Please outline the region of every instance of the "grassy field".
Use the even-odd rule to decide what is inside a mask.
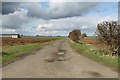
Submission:
[[[114,68],[117,68],[118,66],[118,57],[114,57],[106,55],[105,54],[104,56],[102,51],[106,49],[108,47],[102,47],[104,46],[98,47],[92,45],[88,45],[76,43],[69,39],[68,42],[70,46],[71,47],[77,51],[81,54],[89,58],[104,64],[108,66],[110,66]],[[120,67],[120,64],[119,65]]]
[[[49,44],[53,43],[55,41],[49,41],[51,42],[39,43],[29,43],[24,45],[22,44],[17,44],[13,46],[9,45],[2,46],[2,64],[3,66],[15,60],[19,57],[20,57],[30,54],[34,51],[41,48],[42,47]]]

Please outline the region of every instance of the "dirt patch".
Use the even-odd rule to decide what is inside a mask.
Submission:
[[[96,39],[85,38],[81,38],[80,41],[87,44],[91,44],[95,45],[102,44],[102,42],[100,40]]]
[[[86,75],[97,78],[102,77],[102,75],[100,73],[92,71],[82,71],[82,74],[85,75]]]
[[[66,61],[68,59],[65,58],[66,50],[63,50],[59,49],[58,52],[51,54],[53,56],[47,59],[44,60],[48,62],[63,61]]]
[[[54,38],[50,37],[52,38],[48,37],[44,37],[46,38],[2,38],[2,41],[0,41],[0,45],[11,45],[12,46],[16,44],[20,44],[24,45],[28,43],[42,43],[50,41],[60,39],[58,38]]]

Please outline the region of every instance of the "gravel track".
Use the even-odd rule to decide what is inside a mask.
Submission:
[[[72,49],[71,49],[67,43],[67,39],[61,39],[63,40],[59,40],[52,44],[44,47],[40,50],[33,54],[27,56],[22,59],[16,61],[7,65],[2,68],[3,71],[2,76],[4,78],[117,78],[118,76],[117,72],[112,71],[112,70],[107,67],[89,59],[79,54]]]

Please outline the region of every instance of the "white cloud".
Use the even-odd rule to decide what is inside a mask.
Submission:
[[[1,7],[2,5],[2,10],[1,10],[3,15],[6,15],[10,13],[14,13],[15,11],[19,11],[24,5],[24,3],[20,2],[2,2],[2,4],[0,4]],[[26,4],[26,3],[25,2],[25,4]]]
[[[80,16],[86,14],[90,11],[92,10],[90,9],[94,10],[95,8],[99,3],[91,2],[50,2],[48,3],[49,7],[45,8],[43,8],[41,4],[36,2],[32,2],[34,3],[28,3],[30,4],[25,7],[27,7],[28,15],[28,16],[40,18],[45,19],[56,19],[69,17]]]
[[[82,33],[83,32],[84,32],[88,34],[89,35],[93,35],[94,31],[95,33],[97,23],[99,23],[106,20],[106,21],[117,20],[116,18],[109,17],[105,17],[95,16],[97,17],[93,16],[82,16],[80,17],[65,18],[61,19],[53,20],[50,20],[50,21],[43,24],[39,24],[36,29],[38,33],[41,32],[39,33],[43,35],[48,33],[49,36],[49,34],[54,35],[58,35],[59,33],[63,33],[64,35],[68,35],[69,31],[73,30],[74,29],[80,29]]]
[[[2,18],[2,24],[3,28],[9,28],[14,29],[21,28],[21,25],[27,22],[28,21],[28,17],[26,15],[26,11],[22,10],[20,11],[16,11],[13,13],[11,13],[7,15],[3,15]]]
[[[6,32],[15,32],[17,30],[13,29],[4,29],[1,31]]]
[[[8,33],[15,34],[16,33],[17,35],[16,29],[4,28],[3,27],[0,31],[2,32],[0,33],[10,34]]]
[[[86,34],[92,35],[95,31],[97,23],[108,20],[117,20],[117,17],[112,17],[111,14],[107,16],[89,16],[83,15],[89,13],[90,10],[93,11],[97,5],[97,4],[93,2],[94,3],[90,3],[84,2],[86,3],[82,3],[76,2],[78,3],[72,2],[68,2],[62,3],[64,2],[59,3],[55,2],[50,2],[49,7],[50,8],[43,8],[43,7],[40,3],[36,3],[32,2],[34,3],[27,3],[27,6],[26,3],[23,9],[19,8],[19,11],[18,9],[14,11],[13,12],[2,16],[3,20],[2,22],[3,30],[4,33],[17,33],[31,35],[38,35],[36,34],[43,35],[68,35],[69,31],[73,30],[74,29],[79,29],[83,32],[88,33]],[[34,29],[32,28],[33,26],[34,28]],[[17,6],[16,4],[15,6]]]
[[[43,18],[44,18],[44,19],[48,17],[47,14],[46,10],[41,7],[40,3],[34,2],[32,3],[28,3],[27,8],[27,12],[28,16],[32,17]]]
[[[63,18],[76,16],[80,16],[88,13],[91,9],[94,10],[95,8],[98,4],[99,3],[91,2],[87,3],[89,2],[50,2],[49,6],[50,6],[48,10],[48,15],[51,16],[49,17],[54,19],[59,18]]]
[[[117,21],[118,19],[118,17],[116,16],[112,17],[108,16],[105,17],[100,19],[99,22],[108,21]]]

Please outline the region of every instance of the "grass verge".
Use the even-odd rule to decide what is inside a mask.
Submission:
[[[8,64],[9,64],[9,63],[14,61],[20,57],[31,54],[32,52],[36,50],[41,48],[42,47],[52,43],[54,42],[52,41],[48,42],[42,43],[34,43],[22,45],[23,44],[17,44],[13,46],[8,45],[4,46],[2,46],[2,65],[4,66]]]
[[[102,55],[104,54],[99,51],[103,48],[99,47],[97,47],[90,45],[81,44],[74,42],[73,41],[69,39],[68,42],[68,43],[70,46],[70,47],[74,49],[81,54],[91,59],[99,62],[104,64],[108,66],[111,66],[113,68],[118,68],[119,65],[120,67],[120,64],[118,64],[118,57],[106,56],[108,55],[104,56],[106,55]]]

